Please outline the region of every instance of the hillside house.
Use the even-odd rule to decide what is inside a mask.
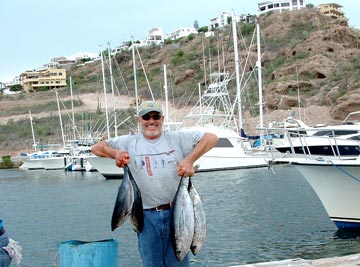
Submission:
[[[76,63],[76,60],[74,59],[69,59],[63,56],[61,57],[56,57],[51,59],[49,63],[44,64],[44,67],[48,68],[46,69],[55,68],[60,68],[64,67],[68,65],[71,65]]]
[[[305,2],[305,0],[280,0],[276,1],[269,1],[258,3],[258,15],[264,14],[268,12],[272,12],[276,13],[278,12],[289,11],[304,8],[306,7]]]
[[[325,4],[321,4],[317,6],[317,7],[321,13],[327,16],[329,16],[333,18],[345,18],[344,14],[345,13],[341,10],[342,6],[335,3],[329,3]]]
[[[208,31],[212,31],[218,28],[221,28],[231,23],[232,14],[226,12],[222,12],[220,15],[209,20]],[[236,23],[237,22],[241,21],[239,16],[235,16]]]
[[[198,34],[197,30],[194,28],[187,28],[183,27],[175,30],[166,35],[166,39],[175,40],[179,39],[180,38],[189,36],[191,34]]]
[[[32,91],[30,90],[36,91],[43,90],[43,88],[50,89],[54,89],[66,87],[66,69],[48,68],[50,69],[30,70],[26,71],[20,74],[20,83],[24,91]]]
[[[149,30],[146,38],[145,43],[146,46],[153,45],[158,45],[162,43],[164,43],[164,36],[161,28],[153,28]]]

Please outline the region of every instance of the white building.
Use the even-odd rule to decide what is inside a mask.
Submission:
[[[225,12],[223,12],[218,16],[211,19],[210,19],[208,27],[208,31],[211,31],[215,29],[223,27],[227,25],[231,24],[231,20],[232,14]],[[239,16],[235,16],[235,21],[238,22],[240,21],[240,17]]]
[[[197,30],[194,28],[187,28],[183,27],[175,30],[166,35],[166,39],[175,40],[180,38],[189,36],[191,34],[198,34]]]
[[[145,45],[158,45],[162,43],[164,43],[164,36],[161,28],[153,28],[149,30],[145,41]]]
[[[88,52],[78,52],[74,54],[69,56],[67,56],[55,57],[51,59],[49,63],[44,64],[44,67],[49,68],[63,68],[70,65],[74,64],[83,59],[89,60],[88,59],[92,60],[98,57],[98,55],[94,53]]]
[[[72,60],[89,59],[93,59],[98,57],[98,54],[90,52],[78,52],[74,54],[66,57],[67,59]]]
[[[305,2],[305,0],[279,0],[277,1],[269,1],[258,3],[258,15],[264,14],[268,12],[274,12],[274,13],[278,12],[289,11],[297,9],[305,8],[306,7]]]
[[[129,41],[125,41],[121,43],[119,44],[121,45],[116,46],[115,49],[112,50],[112,54],[121,53],[119,52],[128,50],[129,46]]]
[[[51,68],[59,68],[76,63],[76,60],[74,59],[69,59],[66,57],[62,56],[60,57],[56,57],[51,59],[49,63],[44,64],[43,66],[50,69]]]

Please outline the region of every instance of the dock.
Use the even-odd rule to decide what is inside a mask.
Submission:
[[[320,267],[360,267],[360,253],[354,254],[346,256],[327,258],[318,259],[314,260],[295,259],[268,262],[249,264],[243,265],[229,266],[232,267],[288,267],[315,267],[313,266]]]

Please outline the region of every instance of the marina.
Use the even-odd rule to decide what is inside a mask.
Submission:
[[[360,252],[359,234],[339,230],[329,218],[318,197],[300,173],[294,167],[278,165],[274,167],[274,172],[265,168],[231,170],[196,174],[193,181],[203,200],[207,219],[207,237],[203,248],[196,257],[191,256],[191,266],[239,266],[294,259],[312,260],[356,254]],[[62,170],[35,170],[28,172],[17,170],[0,170],[0,186],[5,194],[0,194],[0,200],[2,204],[2,216],[10,237],[19,242],[23,249],[23,259],[19,266],[59,266],[57,244],[69,240],[94,241],[108,239],[115,239],[119,241],[119,266],[135,267],[141,265],[140,257],[137,250],[137,237],[128,222],[112,233],[111,228],[111,215],[121,180],[106,180],[99,172],[66,172]],[[308,266],[293,262],[297,266]]]

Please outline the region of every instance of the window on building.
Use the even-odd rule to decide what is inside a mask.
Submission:
[[[269,4],[271,5],[268,5],[268,9],[273,9],[273,4]]]
[[[292,4],[293,6],[297,6],[297,0],[292,0]]]
[[[287,3],[281,3],[281,7],[286,7],[290,6],[290,3],[286,2]]]

